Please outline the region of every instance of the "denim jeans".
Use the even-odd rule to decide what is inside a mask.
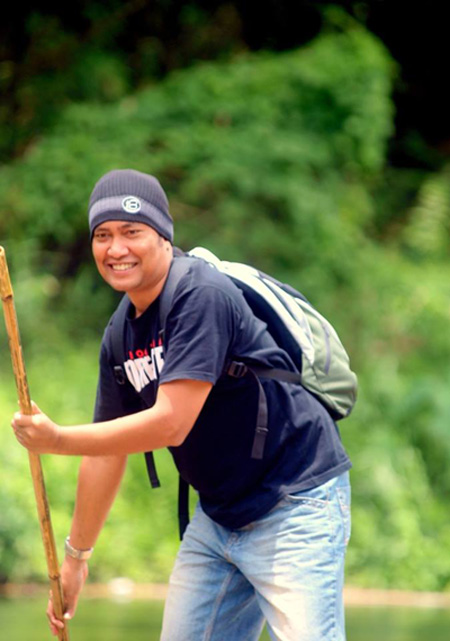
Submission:
[[[165,609],[161,641],[257,641],[266,622],[271,639],[282,641],[345,641],[344,612],[342,598],[345,553],[350,533],[350,492],[349,477],[346,473],[312,489],[287,496],[262,518],[239,530],[229,530],[212,521],[198,506],[183,539],[172,574]]]

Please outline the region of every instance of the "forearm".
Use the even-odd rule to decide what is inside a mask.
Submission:
[[[33,403],[33,415],[26,415],[19,412],[14,415],[12,424],[17,440],[26,448],[39,454],[45,453],[94,457],[103,456],[125,456],[132,453],[151,451],[169,446],[181,445],[197,419],[212,387],[212,383],[194,380],[177,380],[160,386],[155,405],[148,409],[113,420],[97,423],[67,427],[58,426]]]
[[[94,546],[118,491],[126,466],[127,457],[84,457],[80,467],[75,508],[70,535],[71,544],[77,549],[87,549]]]
[[[81,551],[94,547],[98,536],[105,521],[120,485],[126,465],[126,457],[99,457],[91,458],[85,457],[82,461],[79,474],[76,503],[70,535],[70,544]],[[88,560],[79,560],[67,554],[61,566],[61,580],[64,596],[65,607],[64,620],[71,619],[75,613],[79,597],[88,575]],[[52,632],[56,636],[64,627],[64,623],[56,617],[52,595],[47,607],[47,614]]]
[[[177,428],[174,423],[167,419],[165,413],[155,407],[112,420],[92,424],[61,427],[55,453],[66,455],[81,455],[90,457],[105,456],[124,456],[132,453],[149,451],[169,446],[175,444]]]

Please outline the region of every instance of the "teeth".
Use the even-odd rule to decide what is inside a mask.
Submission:
[[[130,263],[124,263],[122,264],[115,264],[111,265],[112,269],[115,271],[125,271],[132,268],[134,264]]]

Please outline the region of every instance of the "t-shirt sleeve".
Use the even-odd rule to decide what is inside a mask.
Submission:
[[[141,407],[139,399],[136,394],[131,395],[128,389],[129,386],[119,386],[115,378],[108,350],[106,345],[107,337],[106,332],[102,342],[99,359],[99,377],[98,381],[94,412],[94,422],[99,422],[114,419],[138,411]]]
[[[176,299],[166,320],[164,365],[160,378],[160,383],[183,379],[207,381],[215,384],[222,373],[226,362],[230,357],[230,350],[239,326],[240,315],[236,305],[230,296],[218,287],[210,285],[196,287]]]

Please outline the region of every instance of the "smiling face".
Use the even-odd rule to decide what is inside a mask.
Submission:
[[[170,242],[161,237],[155,230],[146,224],[122,221],[106,221],[98,226],[94,231],[92,241],[92,249],[97,268],[100,274],[108,284],[116,290],[126,292],[135,306],[137,315],[141,314],[157,297],[161,291],[168,273],[172,256],[172,247]]]

